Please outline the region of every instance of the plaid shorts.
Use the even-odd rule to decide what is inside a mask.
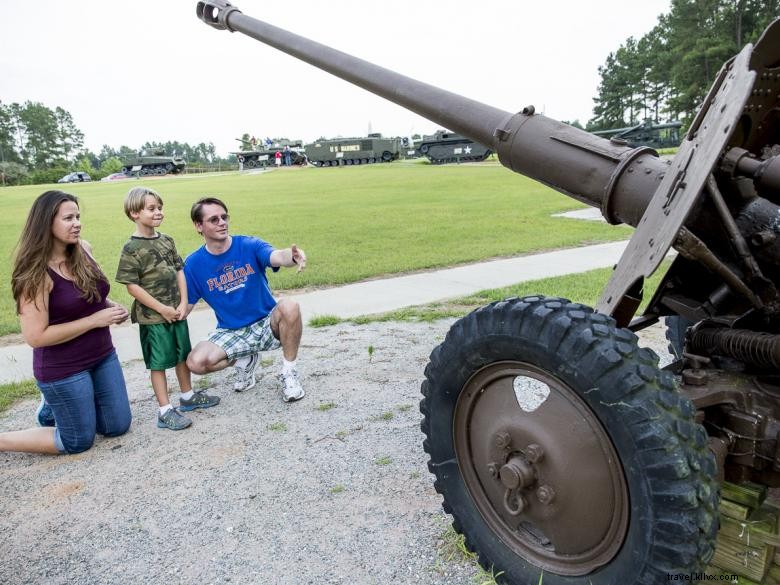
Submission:
[[[263,351],[273,350],[281,347],[280,341],[274,336],[270,325],[272,311],[269,315],[245,327],[237,329],[230,329],[218,328],[209,335],[208,340],[223,349],[227,355],[227,359],[231,360],[251,355]]]

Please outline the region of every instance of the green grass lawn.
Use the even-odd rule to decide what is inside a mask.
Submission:
[[[24,381],[5,384],[0,385],[0,413],[4,412],[16,402],[20,400],[36,398],[40,396],[38,388],[33,379]]]
[[[609,226],[601,223],[550,217],[553,213],[583,207],[579,203],[495,164],[435,166],[431,165],[388,164],[345,168],[284,170],[254,175],[189,176],[60,186],[82,199],[83,237],[91,242],[97,259],[112,281],[121,247],[134,228],[121,209],[126,190],[141,183],[156,189],[164,198],[166,218],[161,229],[175,238],[182,257],[202,244],[189,219],[189,209],[194,200],[207,194],[223,198],[230,207],[232,233],[258,235],[280,248],[295,242],[306,251],[310,264],[302,274],[286,269],[271,277],[272,288],[283,289],[348,283],[379,275],[445,266],[499,256],[507,256],[627,238],[631,228]],[[8,187],[0,190],[0,255],[10,258],[33,199],[51,186]],[[19,331],[10,290],[10,261],[0,265],[0,335]],[[114,284],[112,297],[119,302],[130,303],[123,286]]]

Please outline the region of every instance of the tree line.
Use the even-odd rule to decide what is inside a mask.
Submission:
[[[209,167],[235,163],[234,157],[222,158],[217,155],[214,144],[202,142],[196,145],[175,141],[160,142],[148,141],[136,148],[123,145],[118,148],[105,145],[96,153],[84,147],[84,134],[76,125],[71,114],[59,106],[53,109],[39,102],[26,101],[21,103],[0,104],[0,185],[49,183],[55,182],[65,174],[75,170],[88,172],[95,180],[122,170],[125,161],[143,151],[151,152],[162,150],[168,155],[178,155],[186,159],[189,167]]]
[[[747,43],[754,43],[768,24],[780,14],[780,0],[672,0],[670,11],[659,16],[657,25],[640,39],[630,37],[614,52],[609,54],[604,64],[599,68],[600,82],[594,102],[593,116],[585,128],[592,131],[630,126],[646,120],[657,122],[681,119],[686,127],[691,121],[723,63],[737,53]]]
[[[594,131],[634,125],[645,120],[656,122],[679,120],[689,124],[722,64],[749,42],[755,42],[768,24],[780,14],[780,0],[672,0],[670,11],[659,16],[655,27],[639,39],[630,36],[599,68],[600,81],[591,119],[587,121],[586,130]],[[177,141],[147,142],[136,149],[123,145],[116,149],[105,144],[97,154],[84,147],[84,137],[69,112],[60,107],[51,108],[39,102],[26,101],[22,104],[0,102],[0,177],[3,184],[16,184],[53,182],[69,171],[83,170],[97,178],[121,170],[125,160],[143,150],[163,150],[166,154],[183,156],[191,167],[207,167],[235,163],[234,155],[223,159],[217,155],[213,143],[188,144]],[[242,135],[242,149],[249,148],[250,134]]]

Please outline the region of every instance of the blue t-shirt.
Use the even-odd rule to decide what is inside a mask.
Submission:
[[[237,329],[249,325],[267,316],[275,306],[276,302],[271,293],[265,272],[267,268],[277,271],[270,263],[270,257],[274,249],[269,243],[254,237],[237,235],[232,237],[230,248],[222,254],[216,255],[209,252],[204,245],[188,256],[184,264],[189,304],[194,304],[201,298],[216,312],[218,328]]]

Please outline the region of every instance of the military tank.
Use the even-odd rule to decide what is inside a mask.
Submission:
[[[166,155],[165,151],[160,149],[151,151],[143,150],[137,153],[137,155],[124,159],[123,164],[122,172],[129,176],[141,176],[174,174],[179,173],[185,168],[186,162],[182,157]]]
[[[323,167],[368,164],[380,162],[390,162],[399,158],[401,147],[399,140],[395,138],[382,138],[381,134],[373,133],[364,138],[343,138],[319,140],[305,146],[306,152],[310,162],[318,167]]]
[[[492,152],[490,149],[481,144],[475,142],[464,136],[444,130],[440,130],[429,136],[425,136],[416,148],[420,154],[426,156],[432,164],[439,164],[484,161]]]
[[[653,123],[650,119],[633,126],[597,131],[592,132],[598,136],[614,140],[624,140],[628,146],[634,147],[645,146],[653,148],[671,148],[678,147],[683,139],[680,133],[682,125],[681,121],[673,121],[662,123]]]
[[[289,147],[291,154],[291,161],[293,165],[307,165],[307,157],[301,140],[291,140],[284,138],[267,141],[260,146],[246,150],[231,152],[244,167],[250,169],[271,166],[275,165],[275,154],[280,151],[283,152],[285,147]]]

